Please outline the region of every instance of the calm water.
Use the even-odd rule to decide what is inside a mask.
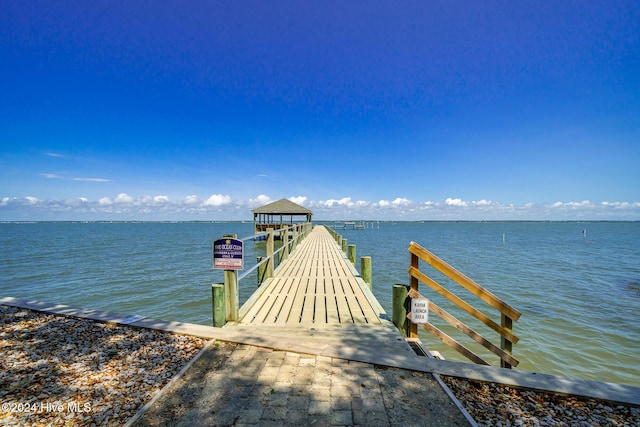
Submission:
[[[358,256],[372,256],[374,292],[387,311],[391,314],[391,285],[408,282],[409,242],[416,241],[522,312],[522,317],[514,325],[514,333],[521,338],[513,352],[521,361],[518,369],[629,384],[640,386],[640,222],[569,222],[407,223],[373,222],[364,230],[337,230],[352,244],[356,244]],[[241,238],[252,234],[252,223],[44,223],[0,223],[0,295],[34,299],[89,308],[204,324],[211,323],[210,284],[222,282],[222,272],[212,270],[212,240],[228,233],[237,233]],[[447,359],[464,360],[425,332],[422,339],[432,349],[439,350]],[[256,277],[251,274],[241,284],[241,300],[245,300],[255,289]],[[265,243],[248,241],[245,250],[246,260],[253,260]],[[422,284],[421,292],[445,308],[447,304]],[[421,265],[428,275],[449,288],[450,283]],[[475,306],[493,316],[483,303],[469,300]],[[450,331],[440,320],[432,317],[433,324]],[[464,321],[465,316],[450,310]]]

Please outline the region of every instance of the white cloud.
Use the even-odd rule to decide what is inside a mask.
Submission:
[[[454,199],[450,198],[448,198],[445,200],[445,204],[451,206],[463,207],[467,207],[469,203],[462,200],[459,198]]]
[[[317,205],[325,207],[342,206],[351,206],[353,203],[351,199],[351,197],[345,197],[341,199],[331,199],[324,201],[319,201]]]
[[[232,200],[230,196],[227,195],[215,194],[209,197],[203,204],[205,206],[211,206],[216,207],[225,205],[230,204]]]
[[[156,203],[168,203],[170,202],[170,198],[168,196],[164,195],[160,195],[153,197],[153,199]]]
[[[110,182],[111,180],[103,178],[83,177],[76,177],[70,179],[74,181],[89,182]]]
[[[114,202],[117,203],[132,203],[134,200],[134,198],[130,196],[125,193],[121,193],[115,198]]]
[[[398,197],[400,198],[393,199],[395,200],[391,203],[397,206],[405,206],[411,203],[412,202],[408,199]]]
[[[268,196],[263,194],[259,194],[255,199],[249,199],[248,203],[249,207],[258,207],[267,204],[271,202],[271,198]]]
[[[187,196],[184,200],[184,203],[187,205],[195,205],[200,203],[200,200],[198,196],[194,195],[189,195],[191,196]]]
[[[439,201],[412,201],[404,196],[375,202],[364,200],[355,201],[350,197],[314,201],[305,196],[293,196],[288,199],[313,209],[315,220],[379,219],[408,220],[603,220],[640,220],[640,202],[616,201],[593,202],[588,200],[576,201],[559,201],[552,203],[529,203],[518,205],[487,200],[467,201],[460,198],[449,198]],[[93,201],[85,197],[62,200],[42,200],[34,196],[18,197],[0,197],[0,220],[19,220],[27,218],[36,220],[59,219],[103,219],[107,218],[144,220],[171,219],[185,220],[194,219],[247,219],[251,217],[250,210],[256,205],[264,205],[272,200],[269,196],[262,194],[253,199],[234,201],[230,195],[214,194],[203,200],[198,195],[190,195],[181,200],[174,201],[167,195],[144,196],[137,198],[121,192],[114,198],[105,196]]]
[[[306,196],[293,196],[288,198],[288,200],[292,201],[292,202],[297,204],[302,205],[306,202],[307,198]]]
[[[412,202],[408,199],[399,197],[393,200],[394,201],[382,200],[378,201],[377,205],[381,207],[390,207],[409,206]]]
[[[640,202],[631,203],[627,202],[603,202],[600,204],[604,207],[610,207],[616,209],[629,209],[640,208]]]
[[[62,179],[62,177],[56,174],[46,173],[41,173],[40,175],[46,178],[51,179]]]
[[[79,198],[71,199],[63,201],[63,205],[69,207],[78,207],[82,205],[86,205],[88,201],[86,198],[81,197]]]
[[[82,182],[110,182],[111,180],[103,178],[91,177],[65,177],[57,174],[49,173],[40,173],[40,175],[48,179],[56,179],[73,181]]]

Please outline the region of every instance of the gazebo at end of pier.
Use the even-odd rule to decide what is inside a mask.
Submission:
[[[254,217],[254,232],[257,233],[265,231],[269,228],[275,229],[279,229],[290,226],[296,223],[306,222],[310,222],[313,214],[312,211],[287,199],[284,198],[252,210]],[[294,216],[298,219],[294,221]]]

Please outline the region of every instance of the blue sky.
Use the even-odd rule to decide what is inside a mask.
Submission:
[[[251,219],[250,209],[285,196],[311,209],[318,219],[392,219],[396,220],[489,219],[640,219],[640,4],[636,1],[495,2],[427,1],[407,2],[355,1],[256,2],[238,1],[143,2],[139,1],[3,2],[0,11],[0,209],[0,220],[184,220]]]

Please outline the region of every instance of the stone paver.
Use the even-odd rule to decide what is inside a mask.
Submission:
[[[154,402],[142,417],[135,421],[135,426],[203,426],[208,425],[235,426],[304,425],[323,426],[402,426],[421,425],[456,426],[469,425],[467,420],[430,375],[414,376],[411,371],[395,369],[382,369],[370,364],[320,356],[307,355],[242,345],[224,344],[220,348],[212,347],[180,378]]]

